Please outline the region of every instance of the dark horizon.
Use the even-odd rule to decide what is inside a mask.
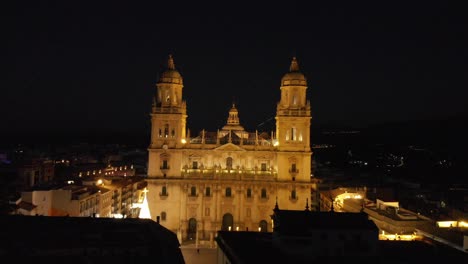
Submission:
[[[338,124],[315,124],[312,120],[311,129],[311,144],[322,144],[326,143],[330,144],[340,142],[344,144],[358,144],[362,143],[373,144],[388,144],[439,145],[444,144],[449,145],[458,144],[460,149],[468,143],[465,135],[468,134],[468,115],[463,116],[454,116],[445,119],[429,120],[417,120],[394,122],[381,123],[365,126]],[[7,133],[0,131],[0,147],[9,145],[10,146],[18,144],[49,145],[60,145],[84,143],[95,144],[111,144],[134,145],[142,147],[146,147],[150,141],[150,129],[148,124],[148,128],[138,131],[112,131],[108,130],[96,131],[17,131],[13,133]],[[257,131],[274,132],[274,124],[269,123]],[[198,135],[201,130],[191,130],[191,135],[194,136]],[[245,129],[249,132],[256,131]],[[217,130],[209,130],[213,132]]]

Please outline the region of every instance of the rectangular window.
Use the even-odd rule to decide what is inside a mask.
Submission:
[[[168,169],[168,161],[167,160],[163,160],[162,170],[163,169]]]
[[[265,163],[261,163],[261,171],[266,171],[267,169],[267,164]]]
[[[198,169],[198,162],[197,161],[193,161],[192,166],[193,169]]]
[[[296,165],[294,162],[291,166],[291,170],[292,172],[296,172]]]

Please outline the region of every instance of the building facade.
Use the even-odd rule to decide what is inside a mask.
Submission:
[[[148,150],[148,201],[152,219],[159,220],[162,225],[178,234],[179,240],[209,241],[213,243],[217,230],[271,231],[270,211],[277,200],[285,209],[294,210],[302,209],[306,200],[311,199],[311,194],[316,188],[316,183],[311,174],[311,162],[312,155],[310,137],[311,111],[309,101],[306,97],[307,81],[304,75],[300,72],[297,60],[293,58],[288,72],[282,77],[280,89],[281,98],[277,105],[275,131],[246,131],[240,122],[238,111],[234,103],[229,111],[226,125],[214,132],[202,130],[199,134],[192,136],[187,126],[187,116],[186,103],[183,97],[183,78],[176,68],[172,56],[169,56],[167,68],[161,75],[156,85],[156,95],[153,101],[151,116],[151,140]]]
[[[134,218],[138,218],[140,209],[134,206],[141,204],[143,200],[146,183],[143,178],[137,177],[92,177],[90,176],[78,183],[71,181],[67,184],[58,184],[47,186],[42,186],[26,190],[21,193],[21,198],[17,209],[16,214],[29,215],[52,216],[94,217]]]

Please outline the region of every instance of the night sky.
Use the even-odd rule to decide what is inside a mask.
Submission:
[[[173,54],[176,66],[184,78],[183,96],[187,102],[189,128],[193,131],[204,129],[214,131],[224,125],[232,102],[237,104],[241,124],[251,132],[274,120],[280,93],[280,80],[289,69],[291,58],[296,55],[302,72],[308,79],[308,96],[312,106],[312,125],[345,125],[362,126],[397,121],[438,119],[467,114],[468,91],[468,37],[466,9],[448,1],[410,3],[394,1],[348,1],[344,4],[331,1],[312,1],[306,5],[292,1],[262,4],[238,1],[220,1],[205,5],[200,1],[165,3],[140,4],[134,1],[85,4],[81,1],[17,1],[6,17],[7,32],[5,61],[8,65],[0,99],[0,109],[3,121],[0,126],[3,133],[33,132],[94,133],[149,133],[151,103],[156,91],[155,83],[167,60],[168,54]]]

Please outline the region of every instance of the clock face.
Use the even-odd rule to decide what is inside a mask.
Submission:
[[[165,144],[161,147],[166,150],[168,149],[168,146]]]

